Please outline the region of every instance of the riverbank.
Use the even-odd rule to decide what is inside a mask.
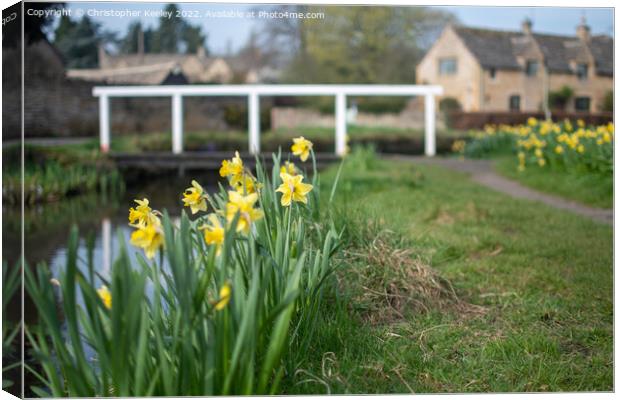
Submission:
[[[344,185],[335,198],[350,240],[343,254],[345,266],[339,273],[340,294],[323,316],[310,358],[297,380],[287,381],[286,393],[402,393],[584,391],[610,391],[613,387],[613,265],[612,228],[536,202],[515,199],[473,183],[466,175],[435,166],[368,159],[347,164],[340,178]]]

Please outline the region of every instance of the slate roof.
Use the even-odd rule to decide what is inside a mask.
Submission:
[[[574,73],[569,63],[573,60],[578,60],[586,58],[589,50],[594,58],[596,66],[596,72],[600,75],[613,76],[613,39],[608,36],[593,36],[589,43],[584,43],[575,36],[550,35],[533,33],[532,36],[544,55],[545,63],[551,72],[568,73]],[[531,44],[527,35],[522,32],[508,31],[500,31],[459,26],[455,26],[454,30],[463,41],[468,50],[474,55],[483,68],[512,69],[523,69],[517,61],[517,56],[526,47]]]
[[[602,35],[592,37],[590,49],[595,59],[597,70],[599,74],[607,76],[613,76],[613,40],[611,37]]]
[[[116,84],[147,85],[158,85],[162,83],[174,69],[176,62],[165,62],[159,64],[118,68],[94,69],[71,69],[67,70],[67,77],[80,79],[97,82],[100,82],[112,85]]]
[[[516,59],[515,50],[511,39],[518,33],[513,32],[461,27],[455,27],[455,31],[461,38],[467,47],[473,54],[484,68],[517,69],[521,68]]]

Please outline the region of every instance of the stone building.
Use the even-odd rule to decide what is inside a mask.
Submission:
[[[110,55],[100,46],[99,51],[99,68],[87,69],[68,69],[67,77],[114,85],[130,84],[143,85],[177,84],[222,83],[229,83],[233,77],[233,71],[229,65],[222,57],[208,57],[202,47],[196,54],[154,54],[141,52],[134,54]]]
[[[613,38],[604,35],[593,36],[583,19],[574,36],[561,36],[533,33],[531,21],[525,20],[521,32],[500,31],[471,28],[451,25],[447,26],[416,68],[416,79],[418,83],[437,84],[444,86],[445,96],[455,98],[460,104],[463,111],[498,111],[549,112],[549,94],[566,86],[572,89],[573,94],[566,104],[564,111],[602,112],[604,98],[613,88]]]

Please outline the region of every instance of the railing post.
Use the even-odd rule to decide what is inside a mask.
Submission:
[[[101,95],[99,98],[99,114],[100,144],[100,148],[101,152],[106,153],[109,151],[110,143],[110,131],[109,108],[109,99],[108,95]]]
[[[173,134],[172,143],[173,154],[179,154],[183,152],[183,108],[182,97],[180,93],[175,93],[172,97],[172,136]]]
[[[250,154],[260,154],[260,113],[259,96],[257,92],[250,92],[248,96],[248,116],[249,138],[249,150]]]
[[[336,124],[335,151],[337,155],[342,156],[346,153],[346,137],[347,133],[346,108],[346,95],[342,92],[338,92],[336,95],[335,114]]]
[[[433,156],[436,154],[435,133],[435,107],[434,96],[431,94],[426,94],[425,97],[425,156]]]

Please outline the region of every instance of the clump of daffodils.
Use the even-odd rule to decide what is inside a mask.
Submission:
[[[253,224],[262,219],[265,212],[259,207],[259,191],[262,186],[244,164],[237,150],[231,159],[222,161],[219,171],[220,176],[226,178],[231,188],[227,193],[227,201],[221,209],[199,218],[197,229],[201,231],[205,243],[210,246],[214,246],[219,255],[225,238],[225,231],[236,221],[235,231],[246,235],[250,234]],[[137,206],[129,209],[129,224],[136,229],[131,236],[131,242],[134,246],[142,248],[149,259],[154,258],[157,251],[163,246],[164,240],[159,213],[149,207],[149,199],[135,200]],[[275,191],[281,194],[280,201],[281,207],[289,207],[295,202],[308,204],[308,194],[313,190],[313,185],[303,182],[305,175],[290,161],[285,161],[280,169],[281,183]],[[182,195],[183,206],[189,207],[192,215],[207,211],[210,199],[203,187],[193,179],[191,185]],[[303,161],[307,160],[312,151],[312,142],[302,137],[293,139],[292,152]]]
[[[277,392],[277,383],[284,365],[299,365],[298,355],[310,351],[316,324],[324,303],[324,286],[334,271],[332,257],[340,246],[341,233],[337,232],[332,221],[318,220],[332,217],[330,213],[319,214],[316,162],[311,142],[298,137],[294,144],[301,161],[312,157],[313,178],[309,180],[304,169],[274,153],[272,170],[268,173],[258,159],[254,171],[247,168],[238,152],[223,162],[219,172],[227,183],[212,191],[194,179],[180,195],[181,217],[173,222],[166,214],[155,210],[147,198],[136,199],[128,214],[128,223],[133,229],[130,242],[135,248],[136,258],[129,257],[124,245],[111,267],[111,277],[98,276],[102,283],[95,287],[95,264],[92,256],[88,258],[88,277],[78,266],[78,231],[73,230],[66,271],[57,282],[42,268],[36,269],[36,277],[27,269],[27,287],[41,315],[43,333],[33,343],[43,362],[54,361],[44,372],[44,384],[52,385],[50,393],[61,395],[71,394],[98,397],[113,395],[146,396],[264,394]],[[56,318],[57,309],[48,306],[57,299],[49,285],[61,286],[62,302],[67,329],[66,336]],[[124,368],[137,372],[129,382],[125,375],[113,373]],[[79,350],[78,341],[89,344],[92,356]],[[331,191],[333,197],[337,186],[337,177]],[[125,343],[120,347],[109,344]]]
[[[533,166],[537,168],[546,168],[550,166],[554,168],[611,172],[613,168],[613,147],[614,127],[613,123],[597,126],[589,126],[582,120],[577,120],[575,124],[568,120],[557,122],[528,118],[525,124],[512,126],[503,124],[498,126],[492,125],[486,126],[484,131],[472,133],[473,140],[463,144],[455,142],[453,150],[458,152],[465,151],[485,141],[487,148],[494,141],[506,139],[516,148],[517,156],[517,171],[525,171],[528,166]]]

